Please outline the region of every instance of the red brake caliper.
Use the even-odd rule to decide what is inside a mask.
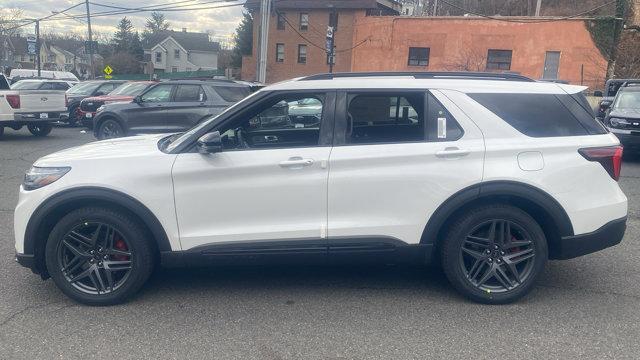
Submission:
[[[117,250],[123,251],[127,251],[129,249],[128,248],[125,242],[121,239],[117,239],[114,243],[114,248]],[[114,255],[114,259],[118,261],[123,261],[128,260],[128,256],[124,255]]]

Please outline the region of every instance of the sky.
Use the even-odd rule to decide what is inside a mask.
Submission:
[[[218,9],[202,9],[195,11],[167,11],[163,12],[172,29],[179,30],[186,27],[188,31],[207,32],[212,33],[215,40],[220,41],[229,40],[242,17],[242,6],[237,6]],[[0,13],[7,12],[13,9],[22,9],[24,17],[33,18],[39,18],[50,15],[52,11],[59,11],[81,2],[83,0],[0,0]],[[116,24],[124,16],[131,19],[136,30],[140,32],[144,29],[145,19],[150,17],[150,12],[142,12],[138,13],[113,15],[92,18],[92,31],[98,34],[98,38],[111,36],[115,31]],[[175,6],[194,4],[190,7],[201,8],[205,7],[218,6],[221,0],[195,0],[189,1],[171,0],[91,0],[92,3],[130,8],[135,7],[147,7],[152,5]],[[77,33],[86,36],[87,32],[86,22],[67,18],[58,14],[59,20],[41,22],[41,33]],[[91,14],[108,11],[115,11],[115,9],[91,4],[90,8]],[[86,15],[86,7],[82,4],[66,13],[73,15]],[[33,25],[24,27],[23,34],[34,33]],[[232,3],[243,2],[236,0]]]

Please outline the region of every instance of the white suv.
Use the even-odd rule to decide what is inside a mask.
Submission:
[[[16,260],[46,278],[50,276],[64,293],[82,303],[100,305],[119,303],[139,290],[155,266],[192,266],[278,262],[334,264],[367,261],[391,263],[441,263],[451,284],[468,298],[485,303],[506,303],[517,299],[529,292],[548,259],[569,259],[619,244],[626,228],[627,200],[616,182],[620,173],[622,149],[617,138],[597,122],[582,93],[584,87],[538,82],[517,75],[472,73],[356,73],[316,75],[268,86],[187,132],[170,136],[151,135],[96,142],[43,157],[26,174],[15,213]]]

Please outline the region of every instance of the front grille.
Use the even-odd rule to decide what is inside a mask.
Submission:
[[[102,101],[82,101],[80,107],[81,110],[85,112],[96,112],[97,109],[105,103]]]

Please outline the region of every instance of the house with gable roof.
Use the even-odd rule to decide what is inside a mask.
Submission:
[[[219,43],[211,41],[207,33],[187,32],[186,27],[180,31],[165,31],[153,34],[143,42],[146,62],[153,64],[153,73],[172,72],[183,72],[203,70],[216,70],[218,63],[218,56],[220,49]]]

